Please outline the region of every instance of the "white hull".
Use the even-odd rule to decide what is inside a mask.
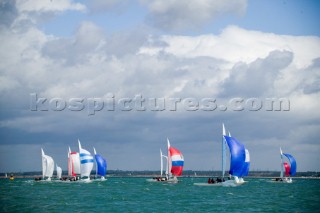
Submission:
[[[160,183],[177,183],[180,181],[177,179],[171,179],[167,180],[163,179],[162,180],[154,179],[146,179],[147,182],[152,182],[157,183],[155,182]]]
[[[279,178],[275,179],[271,179],[273,180],[270,182],[278,183],[292,183],[292,179],[290,178],[282,178],[282,180],[279,179],[281,178],[277,179]]]
[[[220,183],[194,183],[194,185],[199,186],[204,186],[213,187],[222,186],[222,185],[221,181]]]

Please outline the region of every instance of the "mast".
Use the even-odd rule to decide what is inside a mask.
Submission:
[[[162,178],[163,172],[163,161],[162,157],[163,159],[161,148],[160,151],[160,161],[161,165],[160,169],[161,167],[160,171],[160,175]]]
[[[97,178],[97,174],[98,170],[97,161],[95,161],[96,163],[95,162],[96,168],[96,173],[95,178]],[[95,157],[96,159],[96,151],[94,147],[93,148]]]
[[[170,170],[171,157],[169,151],[170,147],[170,143],[168,137],[167,139],[167,165],[168,171],[167,169],[168,173],[168,179],[169,179],[171,175],[170,176],[171,172]]]
[[[226,132],[224,124],[222,124],[222,177],[223,179],[225,174],[226,158],[226,143],[224,137],[225,135],[226,137]]]
[[[41,152],[42,156],[41,154],[42,158],[42,179],[44,179],[45,175],[46,166],[45,165],[45,160],[44,155],[45,155],[43,150],[41,147]]]
[[[280,150],[281,162],[281,170],[280,177],[283,178],[283,153],[281,148],[280,146]]]

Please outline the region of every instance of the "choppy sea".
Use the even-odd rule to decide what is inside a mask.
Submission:
[[[320,212],[320,179],[294,179],[293,184],[283,183],[273,183],[268,179],[246,178],[247,183],[237,187],[214,187],[196,186],[192,183],[199,182],[206,182],[207,178],[180,178],[181,182],[177,184],[162,183],[158,182],[154,183],[147,182],[145,178],[131,178],[110,177],[105,181],[94,181],[89,183],[75,182],[60,182],[56,181],[46,182],[36,182],[31,179],[16,179],[13,181],[6,179],[0,179],[0,212],[166,212],[268,212]]]

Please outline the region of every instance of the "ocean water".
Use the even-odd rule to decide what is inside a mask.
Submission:
[[[36,182],[30,179],[16,179],[13,181],[6,179],[0,179],[0,212],[165,212],[255,212],[320,212],[320,179],[294,179],[293,184],[279,183],[272,183],[269,179],[247,178],[247,183],[237,187],[204,187],[192,185],[196,182],[206,182],[207,178],[180,178],[181,182],[177,184],[159,183],[161,182],[151,183],[146,181],[146,178],[125,178],[113,177],[104,182],[98,181],[94,181],[90,183],[72,182]]]

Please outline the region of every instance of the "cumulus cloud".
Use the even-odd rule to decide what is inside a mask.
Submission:
[[[10,26],[11,24],[15,19],[18,14],[18,12],[15,5],[15,1],[13,0],[4,0],[0,2],[0,24],[3,24],[7,26]]]
[[[312,36],[286,36],[248,30],[235,26],[226,27],[220,34],[214,35],[210,34],[195,36],[154,35],[139,29],[109,34],[96,24],[88,21],[81,22],[72,36],[65,38],[48,35],[34,25],[12,25],[16,10],[11,4],[12,14],[7,17],[4,27],[0,27],[0,39],[2,43],[0,50],[0,94],[5,101],[1,102],[0,125],[0,135],[5,137],[1,144],[18,143],[40,144],[44,141],[57,147],[62,147],[79,137],[98,145],[108,153],[108,148],[114,153],[122,151],[133,158],[137,155],[152,159],[153,154],[144,155],[145,150],[138,148],[134,149],[134,153],[123,146],[132,148],[142,146],[151,153],[164,143],[166,137],[172,138],[172,142],[183,151],[188,162],[188,168],[212,169],[212,164],[201,165],[196,159],[193,147],[198,144],[197,152],[210,146],[220,147],[217,141],[221,138],[221,123],[225,122],[231,133],[245,143],[251,151],[253,159],[259,169],[267,168],[268,164],[259,159],[258,154],[262,147],[270,150],[264,155],[278,156],[278,147],[282,144],[293,152],[303,144],[303,148],[314,159],[319,153],[309,153],[310,149],[317,150],[319,146],[308,141],[318,137],[316,130],[319,126],[319,85],[320,38]],[[127,97],[132,98],[137,94],[141,94],[145,97],[162,98],[216,98],[225,101],[231,96],[288,97],[291,102],[291,110],[287,112],[246,112],[216,111],[206,112],[199,110],[195,112],[186,111],[179,104],[178,111],[144,112],[130,111],[126,112],[101,110],[93,116],[88,116],[86,109],[78,112],[67,111],[30,111],[30,93],[37,93],[38,97],[67,99],[76,97],[85,98],[106,98],[112,92],[116,99]],[[139,168],[133,162],[128,169],[152,169],[154,164],[143,163],[145,159],[139,158]],[[111,154],[112,167],[123,169],[121,161],[116,154]],[[62,1],[70,3],[52,10],[62,11],[58,8],[83,10],[71,1]],[[160,2],[152,1],[143,3],[156,8],[171,11]],[[18,5],[20,14],[31,11],[26,1]],[[34,10],[45,11],[51,10],[40,3]],[[210,150],[201,153],[208,159],[214,155]],[[179,3],[172,1],[167,7],[176,7]],[[189,22],[201,24],[206,18]],[[218,156],[219,151],[212,151]],[[208,17],[216,17],[210,13]],[[234,11],[229,8],[224,11]],[[157,162],[157,158],[150,162]]]
[[[86,8],[83,4],[79,3],[74,3],[73,0],[50,0],[45,1],[41,0],[16,0],[16,5],[17,9],[20,13],[25,12],[38,12],[42,13],[49,12],[61,12],[67,10],[71,10],[84,11]]]
[[[225,80],[223,84],[224,91],[221,96],[231,97],[237,96],[241,97],[245,94],[246,97],[264,97],[268,95],[275,94],[274,87],[274,83],[278,76],[281,70],[289,66],[292,61],[293,57],[293,53],[288,51],[272,51],[267,57],[263,59],[259,59],[249,64],[241,63],[235,64],[230,73],[230,77]]]
[[[26,30],[31,24],[31,26],[39,24],[54,18],[56,14],[62,13],[69,10],[85,12],[87,7],[83,4],[73,2],[73,0],[43,0],[45,1],[39,0],[15,0],[15,9],[17,12],[16,16],[12,22],[11,26],[16,28],[16,30]]]
[[[247,5],[247,0],[213,0],[191,0],[186,2],[177,0],[164,1],[158,0],[142,0],[141,2],[148,7],[149,12],[148,19],[151,24],[163,30],[176,31],[192,29],[198,29],[208,22],[213,20],[222,15],[227,14],[231,14],[240,15],[245,13]]]

